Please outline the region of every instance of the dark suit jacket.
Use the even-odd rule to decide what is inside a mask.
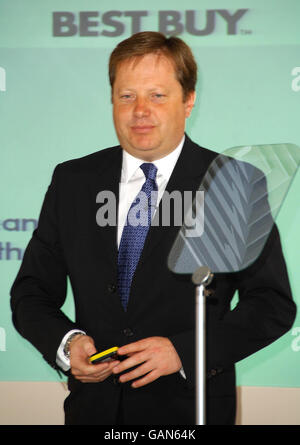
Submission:
[[[164,336],[170,338],[181,358],[187,379],[183,379],[178,373],[162,377],[141,389],[131,389],[130,384],[119,385],[112,376],[102,383],[83,384],[69,376],[69,386],[71,393],[65,402],[66,422],[78,424],[115,424],[121,391],[123,397],[124,421],[128,424],[193,424],[195,420],[194,288],[190,276],[177,276],[167,269],[167,257],[180,227],[151,227],[133,281],[127,313],[123,311],[117,289],[117,258],[116,227],[101,227],[96,224],[96,213],[99,207],[95,198],[101,190],[111,190],[118,196],[122,157],[122,148],[113,147],[82,158],[66,162],[57,166],[45,198],[38,225],[26,250],[21,268],[12,288],[12,300],[13,320],[18,331],[40,351],[51,366],[56,367],[56,355],[59,344],[68,330],[78,328],[85,330],[95,341],[96,347],[101,350],[152,336]],[[295,306],[292,299],[277,228],[275,226],[259,260],[245,272],[236,274],[216,274],[210,287],[214,294],[207,304],[207,421],[211,424],[233,423],[235,414],[235,380],[234,363],[244,358],[269,344],[289,329],[295,317]],[[167,192],[190,190],[196,191],[208,167],[217,154],[198,146],[187,137],[184,147],[167,186]],[[69,276],[75,301],[76,321],[71,321],[60,310],[66,296],[67,276]],[[239,305],[231,312],[229,303],[237,289],[239,293]]]

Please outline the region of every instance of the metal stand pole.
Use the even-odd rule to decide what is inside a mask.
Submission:
[[[213,276],[207,267],[200,267],[193,275],[192,280],[196,287],[195,291],[196,303],[196,425],[206,425],[206,359],[205,353],[206,345],[206,303],[205,288],[212,280]]]
[[[205,425],[205,380],[205,372],[204,368],[205,360],[205,315],[206,303],[204,295],[204,285],[196,286],[196,425]]]

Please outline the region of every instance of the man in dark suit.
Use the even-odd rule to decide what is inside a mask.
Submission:
[[[18,331],[34,345],[51,365],[68,373],[70,393],[65,403],[66,424],[193,424],[195,420],[195,370],[194,289],[190,276],[177,276],[167,269],[167,258],[179,229],[171,218],[171,225],[153,224],[148,230],[130,286],[130,294],[124,307],[120,260],[128,210],[143,183],[151,183],[157,194],[158,212],[163,193],[196,191],[207,169],[217,154],[196,145],[185,134],[185,120],[190,115],[195,99],[196,65],[190,50],[181,40],[173,37],[167,39],[159,33],[145,32],[133,36],[117,46],[109,60],[114,122],[120,145],[57,166],[43,204],[38,226],[26,250],[21,268],[12,289],[13,320]],[[275,226],[260,259],[242,274],[216,274],[211,287],[213,297],[207,311],[207,423],[212,424],[233,424],[235,416],[235,384],[234,363],[266,346],[288,330],[293,322],[295,311],[277,230]],[[97,216],[100,206],[99,193],[107,191],[116,197],[116,224],[100,225]],[[118,358],[106,363],[91,365],[87,359],[92,353],[119,345]],[[76,319],[72,322],[60,309],[66,298],[66,277],[69,277],[75,301]],[[231,312],[229,303],[237,289],[240,297],[239,305]],[[149,179],[143,169],[143,164],[151,164],[155,175]]]

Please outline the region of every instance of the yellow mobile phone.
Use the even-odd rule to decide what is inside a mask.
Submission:
[[[89,357],[89,361],[93,364],[97,364],[103,362],[104,362],[115,359],[117,358],[117,354],[118,346],[117,348],[116,346],[109,349],[105,350],[101,352],[98,352]]]

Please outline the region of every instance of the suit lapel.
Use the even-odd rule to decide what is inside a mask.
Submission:
[[[102,248],[106,251],[107,260],[110,260],[116,269],[118,251],[117,248],[117,232],[119,189],[119,184],[121,175],[122,161],[122,151],[121,147],[114,147],[109,160],[105,164],[96,169],[96,174],[90,181],[91,192],[95,203],[95,216],[102,205],[106,204],[106,202],[102,204],[96,202],[96,197],[99,192],[107,192],[111,193],[111,196],[115,198],[115,202],[111,202],[114,208],[112,214],[115,211],[116,220],[114,224],[109,224],[102,227],[96,222],[95,227],[95,236],[96,244],[100,250],[99,255],[103,256]]]

